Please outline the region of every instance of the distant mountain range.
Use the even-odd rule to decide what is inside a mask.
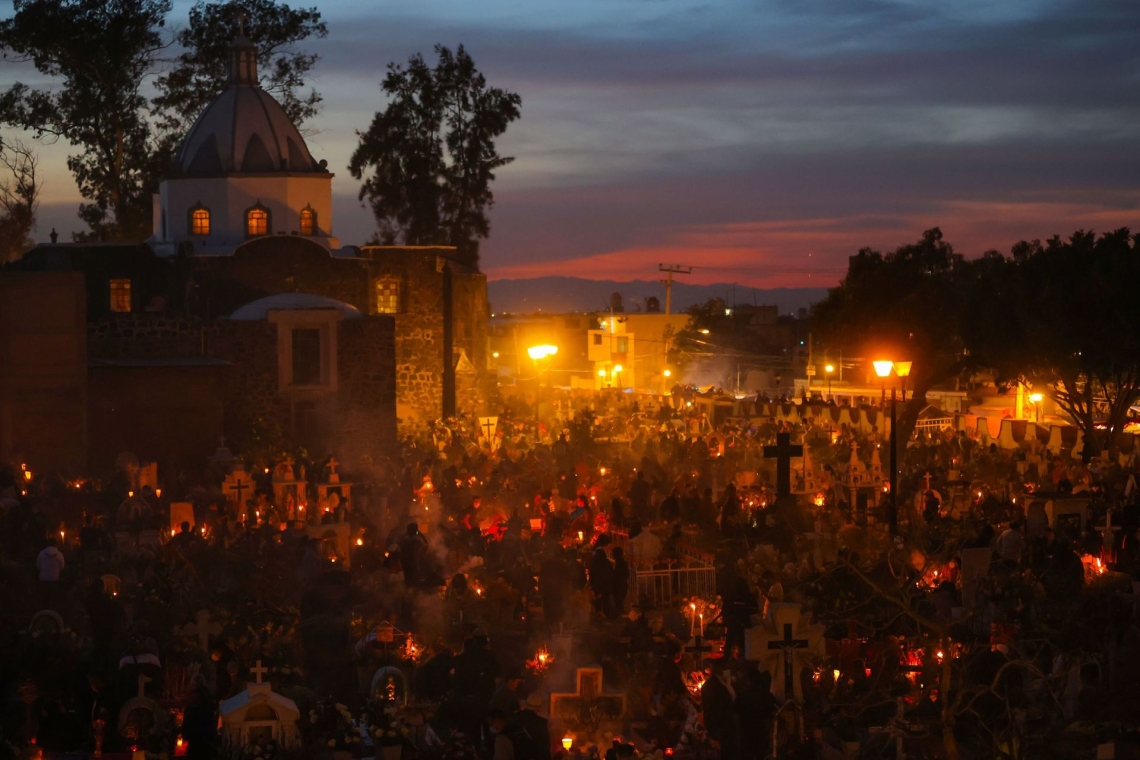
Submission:
[[[610,280],[593,280],[571,277],[552,276],[536,278],[491,280],[488,284],[489,296],[493,312],[530,313],[540,311],[550,313],[582,312],[609,309],[610,294],[620,291],[626,311],[644,308],[646,297],[657,296],[663,311],[665,303],[665,288],[659,282],[639,280],[621,282]],[[780,314],[792,313],[821,299],[827,294],[827,288],[783,288],[759,289],[726,283],[703,285],[675,282],[673,292],[673,311],[682,311],[695,304],[701,304],[715,297],[723,298],[728,305],[740,304],[777,305]]]

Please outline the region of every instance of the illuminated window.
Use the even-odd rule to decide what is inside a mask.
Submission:
[[[191,213],[190,228],[191,226],[191,234],[197,236],[206,236],[210,234],[210,211],[201,207],[196,207]]]
[[[269,212],[265,209],[258,206],[248,210],[246,217],[247,235],[252,237],[255,236],[263,236],[269,234]]]
[[[110,282],[110,308],[112,312],[127,313],[131,313],[131,281],[128,279],[112,279]]]
[[[316,216],[314,211],[310,208],[305,208],[300,213],[300,234],[306,236],[311,236],[316,234]]]
[[[392,314],[399,313],[400,283],[397,277],[384,277],[375,280],[375,292],[376,314]]]

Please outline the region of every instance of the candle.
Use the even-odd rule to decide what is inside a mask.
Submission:
[[[691,616],[690,635],[691,638],[695,632],[696,614],[696,607],[695,603],[690,603]]]
[[[702,612],[699,616],[700,622],[700,626],[699,630],[700,632],[700,636],[703,637],[703,614]]]

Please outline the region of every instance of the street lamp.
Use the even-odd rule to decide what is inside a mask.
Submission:
[[[1040,405],[1043,400],[1043,394],[1039,393],[1031,393],[1029,398],[1035,409],[1035,420],[1038,424],[1040,421]]]
[[[892,534],[897,533],[898,512],[897,507],[897,445],[898,447],[896,425],[897,417],[895,388],[892,386],[890,413],[890,463],[889,486],[889,499],[887,507],[888,525]],[[883,393],[885,402],[885,388],[886,380],[893,370],[902,382],[903,393],[905,394],[905,379],[910,373],[912,365],[910,361],[895,362],[888,360],[872,361],[876,375],[883,381]]]
[[[554,345],[545,344],[528,347],[527,352],[530,357],[534,361],[536,373],[535,417],[536,425],[536,436],[537,434],[537,426],[540,421],[540,409],[539,400],[541,388],[541,382],[539,368],[539,361],[543,359],[550,358],[558,353],[558,347]]]
[[[617,364],[612,368],[612,373],[614,380],[614,387],[621,389],[618,377],[623,370],[623,366],[621,364]]]
[[[832,376],[834,372],[835,368],[833,364],[826,364],[824,368],[827,379],[828,387],[828,400],[831,401],[832,399],[832,391],[831,386]]]

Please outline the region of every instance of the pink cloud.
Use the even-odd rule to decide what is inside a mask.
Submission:
[[[860,215],[691,226],[674,229],[659,244],[627,247],[571,259],[533,262],[486,268],[491,279],[514,279],[548,276],[570,276],[591,279],[655,279],[658,262],[694,265],[694,272],[684,280],[693,283],[737,282],[751,287],[824,287],[834,285],[845,274],[848,257],[866,246],[885,251],[917,239],[926,228],[940,226],[947,240],[967,256],[976,256],[991,248],[1006,252],[1018,240],[1068,235],[1078,229],[1109,230],[1124,226],[1140,227],[1140,207],[1134,200],[1125,208],[1111,208],[1095,204],[1048,202],[1011,202],[949,201],[941,204],[936,212],[904,215]]]

